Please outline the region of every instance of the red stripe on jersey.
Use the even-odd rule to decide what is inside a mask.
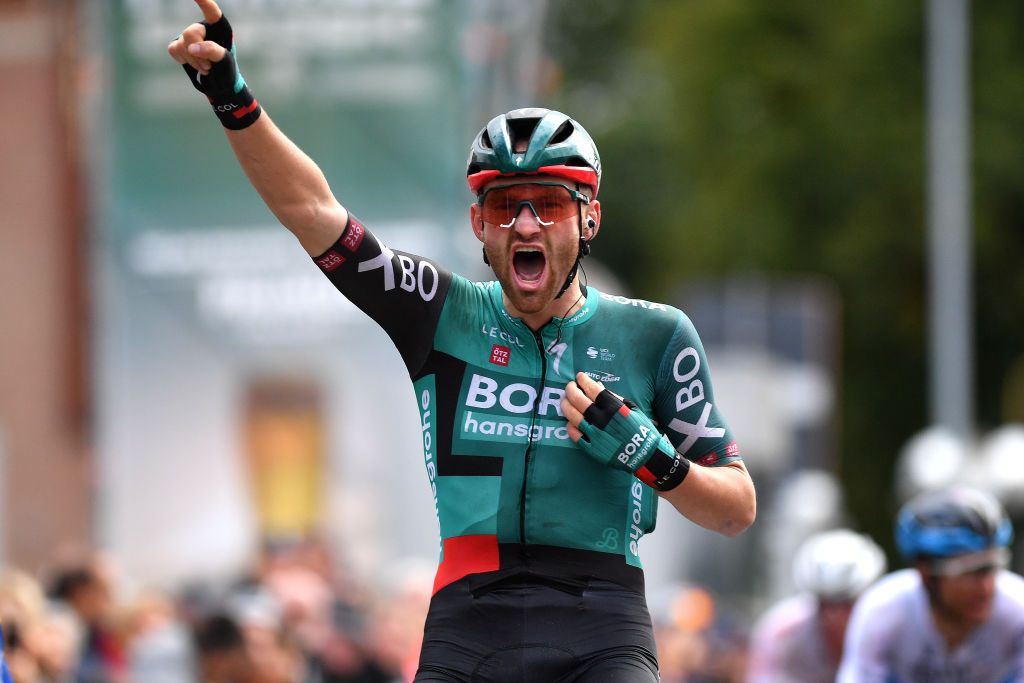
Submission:
[[[628,417],[630,414],[630,409],[627,405],[623,404],[617,411],[624,417]]]
[[[498,570],[500,565],[497,539],[496,535],[469,535],[443,539],[443,557],[436,574],[432,594],[436,594],[440,589],[469,574]]]

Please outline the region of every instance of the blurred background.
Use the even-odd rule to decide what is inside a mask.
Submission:
[[[868,533],[891,553],[892,513],[914,492],[964,480],[995,492],[1018,520],[1024,515],[1024,49],[1013,37],[1024,22],[1024,4],[1010,0],[853,3],[613,0],[226,0],[245,77],[278,124],[322,166],[339,199],[391,245],[429,256],[473,278],[488,279],[469,228],[464,163],[470,140],[489,118],[514,107],[536,105],[564,110],[585,125],[601,149],[603,230],[586,268],[591,282],[612,293],[669,303],[686,310],[703,336],[721,404],[758,488],[759,521],[739,539],[718,538],[667,512],[643,548],[652,611],[661,631],[664,680],[738,680],[749,625],[765,606],[793,590],[788,561],[807,534],[842,524]],[[414,400],[400,359],[382,332],[337,294],[247,184],[207,107],[166,54],[166,43],[200,15],[189,0],[0,0],[0,617],[18,681],[189,681],[244,665],[235,654],[255,649],[273,660],[255,666],[267,681],[395,681],[413,669],[438,546]]]

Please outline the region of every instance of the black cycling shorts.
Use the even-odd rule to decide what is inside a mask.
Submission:
[[[469,576],[442,589],[434,596],[428,613],[418,672],[414,680],[418,683],[436,681],[474,683],[656,683],[659,679],[653,630],[644,596],[613,582],[591,579],[580,581],[518,573],[481,586]]]

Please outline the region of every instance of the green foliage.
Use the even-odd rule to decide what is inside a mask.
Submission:
[[[927,421],[927,327],[925,213],[924,4],[876,0],[828,3],[789,0],[767,3],[725,0],[665,2],[553,2],[549,50],[564,72],[564,85],[554,105],[575,114],[598,140],[605,169],[600,255],[643,296],[666,296],[684,278],[757,272],[781,275],[824,274],[836,283],[842,296],[841,473],[853,513],[879,540],[889,540],[893,500],[887,495],[897,450]],[[1012,0],[974,3],[976,261],[979,423],[998,424],[1002,375],[1024,348],[1023,200],[1020,190],[1024,176],[1024,50],[1011,27],[1021,26],[1022,6]]]

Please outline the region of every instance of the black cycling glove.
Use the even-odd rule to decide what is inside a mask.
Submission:
[[[238,70],[233,39],[233,29],[223,14],[216,23],[201,22],[206,29],[206,40],[213,41],[225,48],[227,52],[221,61],[213,63],[209,73],[204,76],[186,62],[183,66],[194,87],[207,97],[214,111],[224,127],[233,130],[243,129],[253,124],[263,111]]]

